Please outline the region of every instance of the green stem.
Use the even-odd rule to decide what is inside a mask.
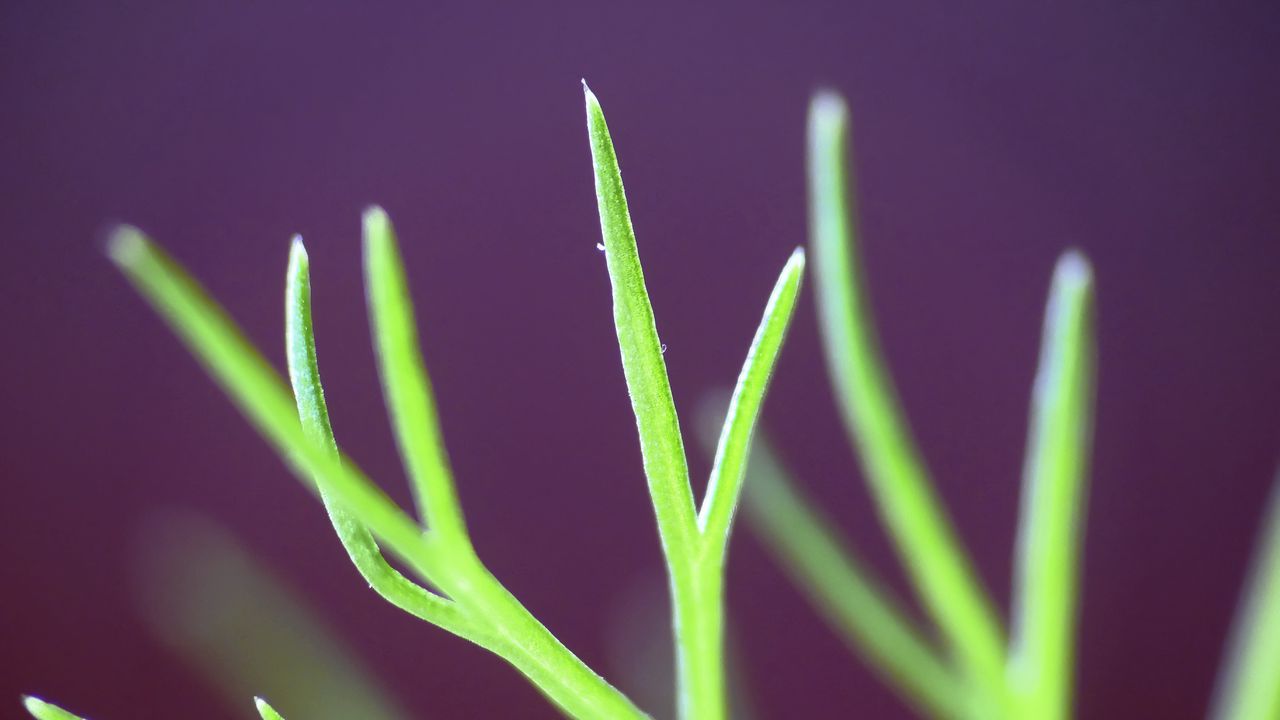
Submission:
[[[675,607],[679,698],[679,716],[686,719],[707,720],[724,720],[727,716],[727,689],[724,674],[724,580],[723,565],[719,558],[709,559],[691,568],[689,573],[673,580]]]
[[[455,566],[442,581],[445,591],[477,617],[484,618],[498,637],[496,651],[536,685],[545,696],[569,716],[583,720],[613,720],[644,719],[649,717],[568,649],[501,584],[478,559],[469,559]]]

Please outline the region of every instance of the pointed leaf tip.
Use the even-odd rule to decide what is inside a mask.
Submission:
[[[77,716],[57,706],[30,695],[24,695],[21,702],[28,713],[38,720],[83,720]]]
[[[803,270],[806,264],[807,258],[806,252],[803,246],[798,246],[793,251],[787,263],[787,269],[790,270],[793,268]]]
[[[1080,250],[1072,248],[1063,253],[1060,257],[1055,268],[1055,281],[1067,283],[1073,286],[1082,286],[1091,285],[1093,281],[1093,273],[1091,264],[1085,255]]]
[[[283,720],[283,717],[270,705],[262,697],[254,697],[255,706],[262,720]]]
[[[366,235],[383,232],[386,227],[390,223],[388,215],[382,207],[378,205],[370,205],[364,211],[362,216],[363,228]]]
[[[290,265],[290,276],[298,270],[307,268],[309,264],[309,256],[301,235],[295,235],[292,239],[290,247],[289,263]]]
[[[584,81],[583,85],[584,95],[588,118],[589,127],[596,126],[603,126],[605,122],[602,107],[598,98],[592,90],[588,87]]]
[[[842,124],[846,122],[849,114],[847,105],[843,97],[835,91],[827,89],[819,89],[813,96],[811,103],[811,114],[817,120]]]
[[[107,255],[118,267],[125,268],[133,266],[149,251],[149,243],[145,236],[137,227],[128,224],[118,226],[111,231],[107,239],[106,248]]]

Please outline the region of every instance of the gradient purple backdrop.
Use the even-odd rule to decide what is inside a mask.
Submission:
[[[820,85],[844,91],[852,106],[870,281],[888,360],[940,488],[993,593],[1006,602],[1026,410],[1044,298],[1056,254],[1078,244],[1096,263],[1100,311],[1100,392],[1082,610],[1079,709],[1084,718],[1201,718],[1280,449],[1280,14],[1273,3],[985,3],[962,12],[946,2],[863,3],[583,4],[50,3],[7,0],[0,8],[0,309],[6,340],[0,359],[0,528],[0,708],[12,718],[18,692],[37,691],[97,718],[228,718],[235,711],[153,640],[140,620],[134,585],[137,530],[157,510],[196,509],[225,524],[315,603],[414,712],[432,718],[555,717],[553,710],[503,662],[395,611],[366,590],[346,561],[322,513],[101,256],[96,241],[112,220],[136,222],[186,262],[278,363],[281,358],[283,272],[290,233],[302,232],[312,252],[320,355],[339,439],[399,500],[407,497],[379,396],[360,289],[358,213],[369,201],[385,204],[400,230],[449,445],[477,546],[496,574],[568,645],[606,675],[615,675],[608,627],[629,591],[660,578],[661,562],[613,336],[578,78],[587,77],[605,105],[618,149],[677,401],[689,417],[704,392],[732,382],[777,269],[804,236],[803,128],[807,97]],[[735,536],[729,579],[732,619],[751,691],[764,717],[906,717],[901,705],[816,619],[742,526]],[[823,371],[810,297],[804,297],[765,416],[788,460],[879,569],[904,588],[840,430]]]

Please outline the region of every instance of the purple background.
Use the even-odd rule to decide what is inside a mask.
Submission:
[[[60,3],[9,1],[0,6],[0,308],[6,339],[0,357],[0,568],[0,716],[22,690],[43,693],[96,718],[227,717],[233,710],[155,642],[141,621],[133,582],[138,528],[158,509],[195,508],[225,524],[315,603],[415,713],[435,718],[554,717],[553,711],[505,664],[381,603],[347,565],[322,513],[101,256],[96,241],[114,219],[140,224],[191,267],[275,361],[282,360],[282,277],[290,233],[306,235],[314,266],[320,352],[340,441],[401,501],[407,497],[379,396],[360,289],[358,214],[366,202],[384,203],[400,229],[451,453],[477,546],[496,574],[574,650],[609,677],[618,674],[607,637],[627,593],[660,577],[660,558],[612,331],[578,79],[586,75],[606,108],[620,156],[676,397],[688,418],[704,392],[732,381],[773,278],[804,232],[802,135],[808,94],[824,84],[845,92],[853,108],[870,282],[889,361],[944,498],[994,595],[1007,599],[1024,424],[1044,296],[1055,255],[1072,243],[1083,247],[1098,268],[1101,352],[1095,471],[1090,499],[1079,683],[1081,717],[1202,717],[1280,448],[1280,12],[1273,3],[989,2],[962,12],[947,2],[671,5],[408,3],[334,6],[311,3]],[[742,526],[731,556],[729,602],[748,681],[762,717],[905,717],[901,704],[823,627]],[[765,415],[789,462],[879,570],[904,587],[838,425],[822,368],[810,296],[805,296]]]

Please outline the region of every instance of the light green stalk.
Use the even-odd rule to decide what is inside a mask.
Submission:
[[[1227,655],[1218,680],[1211,715],[1214,720],[1273,720],[1280,717],[1280,473],[1272,490],[1250,576],[1237,614]]]
[[[256,708],[263,720],[285,720],[282,716],[263,699],[259,697],[254,698]]]
[[[920,596],[961,667],[985,698],[978,700],[977,712],[991,712],[1004,698],[1004,642],[997,616],[937,496],[898,403],[875,336],[867,294],[863,284],[853,194],[845,171],[848,137],[848,112],[842,100],[834,94],[822,93],[814,98],[809,115],[808,157],[811,247],[814,255],[817,300],[826,357],[844,424],[854,446],[880,513]]]
[[[293,401],[280,377],[245,339],[237,327],[185,271],[134,228],[117,229],[108,248],[110,256],[173,329],[255,427],[270,441],[298,477],[372,533],[426,582],[446,592],[457,605],[430,599],[419,606],[431,620],[461,635],[479,627],[471,639],[504,657],[535,683],[543,693],[569,715],[578,718],[641,718],[646,716],[559,643],[469,552],[460,552],[458,543],[441,544],[424,532],[330,444],[324,442],[318,377],[308,377],[302,386],[314,395],[303,400],[304,412],[311,408],[310,430],[304,430]],[[314,375],[313,339],[294,337],[295,374]],[[298,317],[294,332],[311,334],[310,318]],[[400,586],[406,604],[423,601],[424,596]],[[380,560],[370,555],[363,570],[381,574]],[[299,294],[308,287],[303,277],[290,285]],[[305,271],[305,262],[295,254],[294,272]],[[363,553],[371,549],[348,534],[343,543],[354,540]],[[310,305],[295,297],[295,312]],[[383,576],[389,585],[401,586],[399,581]],[[410,318],[406,311],[392,317]]]
[[[457,553],[473,553],[471,547],[435,411],[434,395],[421,357],[412,304],[393,227],[382,208],[374,207],[366,211],[363,217],[366,288],[370,319],[384,392],[401,456],[404,460],[421,516],[425,519],[429,529],[443,543],[457,546]]]
[[[25,696],[21,699],[25,708],[36,720],[86,720],[73,714],[57,706],[32,696]]]
[[[1086,481],[1091,440],[1095,366],[1093,278],[1087,261],[1078,252],[1067,252],[1057,264],[1045,316],[1040,364],[1034,387],[1015,563],[1014,617],[1010,656],[1010,679],[1020,717],[1047,720],[1065,720],[1071,717],[1081,550],[1085,521]]]
[[[786,264],[774,288],[741,373],[721,436],[712,474],[700,512],[696,514],[681,431],[635,239],[616,155],[600,103],[583,83],[597,197],[607,267],[612,287],[614,318],[626,380],[637,425],[644,467],[668,571],[673,603],[679,715],[687,720],[720,720],[728,715],[724,671],[723,604],[724,562],[731,522],[738,502],[750,437],[794,307],[804,264],[804,252],[798,249]]]
[[[1076,608],[1079,604],[1080,550],[1084,540],[1085,483],[1093,428],[1093,380],[1096,351],[1093,335],[1093,273],[1083,255],[1073,251],[1059,259],[1044,317],[1043,341],[1032,405],[1014,571],[1014,627],[1010,651],[1010,682],[1020,716],[1046,720],[1065,720],[1071,717],[1071,689],[1074,685]]]

